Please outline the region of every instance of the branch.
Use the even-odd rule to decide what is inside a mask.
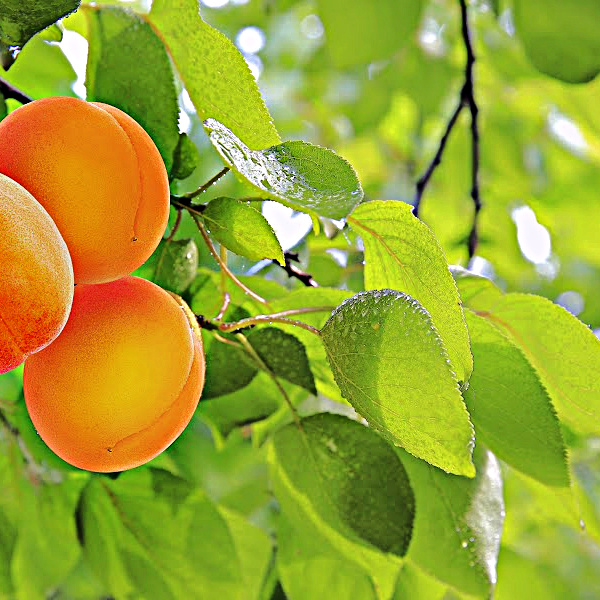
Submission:
[[[190,202],[191,200],[205,192],[216,183],[225,175],[230,171],[229,167],[225,167],[208,181],[196,190],[187,194],[180,196],[176,197],[177,202],[187,208],[190,206]]]
[[[299,259],[298,253],[290,252],[289,251],[284,253],[285,262],[285,266],[280,265],[277,261],[273,260],[273,262],[282,268],[287,273],[289,278],[295,278],[302,282],[306,287],[319,287],[319,284],[314,280],[310,274],[303,271],[294,265],[290,264],[293,262],[300,262]]]
[[[20,90],[2,78],[0,78],[0,92],[5,99],[13,99],[23,104],[33,102],[33,98],[28,96]]]
[[[462,36],[467,56],[465,68],[465,80],[460,92],[459,102],[449,120],[435,156],[423,174],[416,183],[416,191],[413,214],[418,217],[423,194],[436,168],[440,165],[447,142],[463,108],[468,108],[471,119],[471,189],[470,194],[474,204],[474,213],[472,226],[468,239],[468,245],[469,261],[474,257],[478,242],[478,233],[477,228],[478,216],[482,206],[479,188],[479,173],[480,157],[478,119],[478,107],[475,100],[473,77],[473,67],[476,59],[473,50],[468,22],[468,17],[466,0],[459,0],[461,11],[461,26]]]

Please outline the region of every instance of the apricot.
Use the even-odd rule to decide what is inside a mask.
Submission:
[[[0,171],[25,187],[44,207],[56,223],[68,246],[73,264],[76,283],[99,283],[111,281],[129,274],[144,263],[156,248],[166,227],[169,209],[169,185],[165,166],[153,141],[139,124],[122,111],[102,103],[89,103],[80,99],[65,97],[51,97],[35,101],[18,108],[0,122]]]
[[[44,348],[56,338],[66,324],[73,298],[73,269],[67,247],[56,226],[46,211],[27,190],[4,175],[0,175],[0,374],[9,371],[23,362],[27,356]]]
[[[76,286],[70,318],[63,331],[52,344],[26,361],[24,373],[24,392],[26,405],[34,426],[49,448],[68,463],[85,470],[100,472],[121,471],[141,465],[161,453],[179,436],[193,415],[203,388],[205,364],[201,339],[196,336],[184,311],[168,293],[149,281],[131,276],[104,284]]]

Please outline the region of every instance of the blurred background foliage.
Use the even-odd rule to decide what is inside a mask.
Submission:
[[[202,400],[192,424],[173,446],[149,465],[114,478],[79,472],[53,455],[38,438],[24,411],[20,369],[0,377],[0,406],[11,423],[0,430],[0,598],[276,598],[375,598],[371,581],[311,536],[294,533],[292,547],[281,546],[276,564],[273,542],[274,531],[289,532],[297,525],[277,521],[278,508],[270,489],[262,442],[269,431],[291,419],[274,383],[262,372],[246,386]],[[301,139],[333,149],[354,165],[368,198],[414,201],[415,183],[433,157],[464,80],[465,55],[457,0],[379,0],[373,3],[338,0],[202,0],[201,17],[236,43],[254,74],[282,139]],[[475,92],[480,111],[482,209],[479,227],[480,243],[470,267],[509,291],[525,291],[547,296],[600,332],[600,247],[598,241],[600,210],[600,77],[575,85],[537,70],[535,21],[519,12],[518,0],[473,0],[468,6],[476,57]],[[507,512],[498,571],[497,600],[600,598],[600,437],[583,440],[566,430],[577,501],[503,466]],[[267,201],[262,208],[285,248],[298,252],[301,265],[320,285],[348,291],[330,292],[333,304],[363,287],[361,241],[328,220],[319,236],[312,231],[310,218]],[[93,33],[79,10],[60,26],[32,37],[4,77],[33,97],[84,94],[88,39],[94,47]],[[468,266],[467,239],[473,213],[470,189],[470,141],[467,110],[463,112],[423,199],[420,217],[432,228],[450,263]],[[138,273],[182,292],[196,313],[215,315],[220,304],[216,266],[186,213],[176,239],[196,239],[190,270],[169,283],[159,251]],[[176,194],[193,191],[223,168],[182,85],[178,81],[179,131],[187,133],[199,152],[192,172],[171,185]],[[294,334],[305,343],[320,394],[316,398],[299,385],[282,383],[302,414],[349,411],[331,378],[322,352],[303,331]],[[275,302],[303,285],[270,261],[254,262],[230,254],[231,269],[250,280],[254,290]],[[394,598],[457,598],[462,594],[435,580],[410,564],[399,579]],[[220,196],[243,197],[251,192],[230,175],[207,191],[205,200]],[[235,309],[255,315],[258,307],[231,288]],[[214,380],[218,381],[220,364],[231,370],[235,357],[213,357]],[[146,13],[150,0],[120,2],[120,7]],[[321,563],[293,563],[303,553],[320,556]],[[384,31],[372,9],[386,15]],[[118,60],[112,67],[116,81],[120,77]],[[600,40],[596,23],[590,43]],[[323,322],[308,315],[306,321],[317,326]]]

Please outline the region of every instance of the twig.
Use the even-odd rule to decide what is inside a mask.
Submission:
[[[0,78],[0,92],[5,99],[13,99],[23,104],[33,102],[33,98],[32,98],[2,78]]]
[[[178,207],[177,210],[176,219],[171,231],[167,238],[165,238],[166,243],[167,242],[171,242],[173,239],[178,230],[181,223],[182,217],[182,209]]]
[[[228,292],[224,292],[223,304],[222,305],[219,311],[219,312],[215,318],[214,321],[218,322],[222,320],[227,309],[230,303],[230,296]]]
[[[290,410],[296,424],[301,431],[302,427],[298,413],[291,401],[287,393],[279,381],[277,377],[266,364],[251,345],[243,334],[239,333],[235,335],[246,351],[253,359],[262,370],[266,372],[273,381],[282,395]]]
[[[215,248],[206,231],[196,214],[191,214],[211,254],[221,268],[233,282],[236,285],[248,295],[261,304],[268,306],[269,302],[254,292],[244,284],[233,274],[222,260]]]
[[[299,257],[298,253],[290,252],[284,252],[285,266],[280,265],[277,261],[273,260],[273,262],[282,268],[287,273],[289,278],[295,278],[302,282],[306,287],[319,287],[319,284],[314,280],[310,274],[301,270],[296,266],[291,264],[291,262],[299,262]]]
[[[224,167],[223,169],[208,181],[196,190],[187,194],[177,197],[180,200],[182,204],[186,205],[186,200],[189,201],[205,192],[212,186],[216,183],[225,175],[230,171],[229,167]]]
[[[473,67],[476,59],[473,51],[468,22],[466,0],[460,0],[462,33],[467,55],[467,62],[465,70],[465,82],[461,94],[464,104],[469,108],[471,119],[471,153],[472,157],[471,170],[471,195],[474,205],[474,213],[472,225],[468,240],[469,261],[474,257],[478,242],[478,233],[477,228],[479,212],[482,206],[479,188],[479,169],[480,159],[478,120],[478,107],[475,100],[473,78]]]
[[[303,314],[318,312],[330,312],[335,308],[330,306],[320,306],[318,307],[308,307],[288,310],[266,315],[258,315],[253,317],[249,317],[236,322],[225,323],[221,323],[218,327],[221,332],[234,331],[259,324],[268,323],[280,323],[300,327],[316,335],[320,336],[320,330],[310,325],[287,317]]]
[[[482,206],[479,187],[479,169],[480,159],[478,117],[478,107],[475,100],[473,76],[473,67],[476,59],[473,50],[468,22],[468,16],[466,0],[459,0],[461,11],[461,24],[462,36],[466,51],[467,57],[465,68],[465,80],[460,92],[459,102],[449,120],[435,155],[433,159],[423,174],[416,183],[416,192],[413,212],[415,216],[419,215],[423,193],[431,178],[437,166],[439,166],[449,137],[463,108],[468,108],[471,119],[471,189],[470,194],[474,204],[474,213],[472,226],[468,239],[468,247],[469,261],[474,257],[478,242],[478,233],[477,228],[478,216]]]

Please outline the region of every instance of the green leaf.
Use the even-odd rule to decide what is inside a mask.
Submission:
[[[121,109],[135,119],[148,133],[158,147],[168,172],[172,166],[174,152],[179,141],[178,122],[179,109],[173,71],[169,57],[161,40],[144,19],[132,12],[116,7],[104,7],[93,9],[86,7],[85,13],[88,18],[90,46],[86,76],[87,100],[107,103]]]
[[[474,310],[485,310],[491,307],[502,295],[502,291],[488,278],[474,274],[460,267],[452,266],[450,269],[456,283],[460,297],[464,305]]]
[[[355,172],[350,164],[331,150],[300,141],[285,142],[260,151],[251,150],[248,146],[223,124],[214,119],[207,119],[204,124],[212,143],[228,166],[243,180],[255,188],[259,194],[277,201],[296,210],[335,219],[344,219],[363,198],[362,188]]]
[[[21,497],[22,519],[18,526],[18,533],[14,548],[11,565],[12,578],[18,600],[47,597],[51,592],[68,574],[79,560],[81,552],[73,516],[81,490],[89,477],[82,472],[73,474],[59,485],[40,487],[36,494],[28,493]]]
[[[260,260],[266,258],[277,260],[281,265],[285,264],[283,251],[272,227],[261,213],[247,203],[236,199],[222,197],[211,201],[201,215],[210,233],[217,241],[236,254],[255,260]]]
[[[504,511],[501,474],[498,462],[491,452],[476,448],[474,458],[478,475],[473,479],[462,478],[444,473],[398,449],[414,490],[417,507],[413,537],[407,558],[433,576],[463,592],[481,597],[488,597],[496,580],[496,568],[501,537]]]
[[[4,54],[12,54],[13,49],[17,49],[23,46],[33,35],[51,25],[61,18],[76,10],[79,6],[81,0],[48,0],[41,3],[37,0],[3,0],[0,12],[0,51]],[[10,61],[4,64],[10,65]]]
[[[560,419],[583,434],[597,434],[600,429],[600,390],[597,375],[600,370],[600,341],[589,328],[563,308],[542,297],[526,294],[513,293],[505,295],[495,303],[491,310],[480,312],[514,342],[522,351],[538,373],[552,400]]]
[[[148,18],[153,27],[157,30],[173,60],[201,120],[213,118],[221,122],[232,131],[252,149],[263,149],[281,141],[261,96],[256,82],[244,58],[231,41],[221,33],[204,22],[198,13],[198,0],[155,0]]]
[[[190,285],[195,278],[198,266],[199,256],[198,249],[193,239],[183,239],[179,240],[161,240],[156,253],[156,262],[153,280],[157,285],[177,294],[183,293]]]
[[[8,112],[8,111],[5,98],[3,94],[1,92],[0,94],[0,120],[7,116]]]
[[[334,311],[322,330],[322,338],[333,373],[343,395],[366,420],[388,440],[436,466],[452,473],[473,477],[475,473],[471,458],[474,436],[468,413],[451,370],[445,350],[429,315],[418,302],[403,293],[392,290],[361,292],[345,302]]]
[[[358,565],[374,578],[381,598],[388,598],[392,592],[400,560],[409,542],[414,511],[411,488],[400,462],[394,454],[394,450],[376,433],[355,422],[338,415],[320,414],[301,420],[302,430],[292,423],[274,435],[268,453],[273,488],[283,514],[295,526],[310,531],[315,530],[318,537],[323,536],[332,547],[346,559]],[[373,494],[374,489],[386,489],[386,494]]]
[[[372,580],[367,572],[337,553],[324,537],[316,535],[313,531],[307,532],[305,527],[294,528],[285,517],[281,516],[278,520],[277,539],[278,539],[277,568],[286,597],[290,600],[329,600],[333,598],[337,600],[376,600],[377,597]]]
[[[336,68],[345,68],[386,59],[403,47],[414,34],[419,23],[423,4],[422,0],[379,0],[375,9],[367,2],[347,2],[343,0],[318,0],[318,8],[326,33],[327,47]]]
[[[405,293],[413,297],[426,309],[441,337],[459,382],[467,382],[473,367],[473,361],[470,350],[468,334],[458,292],[442,250],[430,229],[412,214],[412,206],[399,201],[373,201],[358,206],[348,221],[363,240],[365,248],[365,288],[370,289],[392,288]]]
[[[198,165],[200,161],[200,154],[197,147],[186,133],[181,133],[173,155],[173,163],[170,174],[172,179],[182,180],[191,175]]]
[[[322,413],[301,420],[301,430],[293,423],[274,434],[270,458],[278,477],[313,512],[315,516],[344,537],[375,547],[384,552],[404,556],[410,541],[415,508],[413,494],[405,471],[391,446],[371,430],[356,422],[339,415]],[[374,494],[373,491],[384,487],[386,494]]]
[[[467,311],[466,315],[476,367],[470,380],[465,400],[479,439],[501,459],[530,476],[549,486],[569,486],[569,477],[565,446],[558,421],[549,397],[536,372],[519,349],[492,324],[483,318]]]
[[[600,20],[600,4],[595,0],[574,0],[567,2],[560,0],[514,0],[514,17],[517,33],[524,46],[527,55],[538,70],[553,77],[569,83],[582,83],[590,81],[600,72],[600,38],[598,34],[598,24]]]
[[[313,394],[317,394],[314,378],[303,343],[295,336],[274,327],[268,327],[252,330],[247,336],[248,341],[262,360],[275,375],[306,389]]]
[[[446,597],[447,586],[422,570],[409,560],[406,560],[399,574],[394,595],[392,600],[451,600]]]
[[[16,538],[16,529],[13,523],[10,522],[0,506],[0,598],[9,597],[13,596],[13,587],[11,579],[10,566],[12,556]]]

